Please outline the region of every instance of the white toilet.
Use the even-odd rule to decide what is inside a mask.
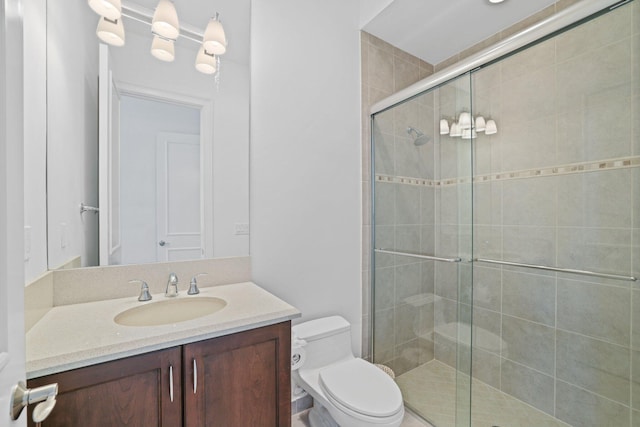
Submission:
[[[332,316],[318,319],[299,324],[292,328],[292,375],[294,382],[308,392],[314,398],[314,405],[309,414],[309,422],[312,427],[397,427],[402,423],[404,415],[403,399],[399,388],[390,376],[372,364],[360,358],[354,357],[351,348],[350,324],[341,316]]]

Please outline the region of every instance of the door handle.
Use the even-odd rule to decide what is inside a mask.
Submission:
[[[41,423],[51,413],[56,403],[56,396],[58,392],[58,384],[56,383],[31,389],[27,388],[25,383],[21,381],[13,387],[11,395],[11,419],[14,421],[18,419],[24,408],[33,403],[38,403],[34,409],[33,414],[33,419],[35,423]]]
[[[164,246],[168,243],[166,241],[162,240],[161,240],[158,242],[159,246]]]

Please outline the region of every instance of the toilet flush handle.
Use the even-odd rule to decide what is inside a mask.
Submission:
[[[298,347],[302,347],[306,346],[307,342],[305,340],[297,338],[298,337],[293,337],[292,342],[292,347],[294,348]]]

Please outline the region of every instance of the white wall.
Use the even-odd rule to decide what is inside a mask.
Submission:
[[[47,88],[48,124],[47,146],[48,240],[49,267],[57,267],[80,254],[83,266],[96,264],[98,259],[98,216],[91,213],[80,214],[79,205],[83,203],[93,206],[98,206],[97,157],[97,116],[98,52],[95,33],[96,17],[88,19],[86,2],[78,0],[64,2],[65,8],[50,1],[47,13],[47,78],[49,83]]]
[[[304,320],[339,313],[351,321],[355,352],[360,353],[361,329],[361,246],[360,93],[359,2],[309,0],[304,2],[293,0],[257,1],[252,2],[251,145],[251,249],[253,277],[257,283],[300,309]]]
[[[25,239],[25,243],[30,249],[28,259],[25,259],[25,281],[28,283],[47,269],[46,178],[46,62],[42,60],[46,55],[46,0],[31,0],[23,3],[24,11],[24,45],[29,54],[24,56],[24,78],[27,83],[24,88],[24,147],[25,169],[29,172],[25,174],[24,225],[30,227],[31,240]]]
[[[220,82],[218,90],[214,97],[215,102],[214,109],[213,184],[214,248],[213,253],[215,257],[248,255],[250,251],[248,235],[235,235],[235,223],[249,223],[249,194],[250,190],[249,179],[249,134],[250,71],[248,66],[222,60],[220,74]]]

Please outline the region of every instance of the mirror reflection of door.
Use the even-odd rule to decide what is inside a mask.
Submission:
[[[203,258],[201,227],[200,109],[180,104],[122,93],[120,104],[120,182],[129,183],[120,187],[120,221],[121,264],[128,264]]]
[[[200,230],[200,158],[199,135],[161,132],[157,136],[156,201],[157,257],[157,261],[174,261],[198,259],[203,257],[202,242]]]

